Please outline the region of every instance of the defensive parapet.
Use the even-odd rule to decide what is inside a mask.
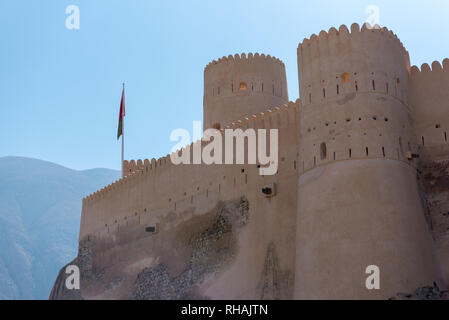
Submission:
[[[309,39],[305,39],[298,47],[298,73],[300,88],[300,93],[304,106],[347,93],[373,91],[385,93],[398,98],[407,104],[408,90],[408,83],[409,55],[396,35],[392,32],[385,28],[375,29],[366,24],[360,29],[359,25],[355,23],[351,27],[351,33],[344,24],[338,29],[332,28],[327,32],[321,31],[318,36],[314,34]]]
[[[449,128],[449,59],[444,59],[442,65],[436,61],[433,62],[431,67],[427,64],[423,64],[420,69],[414,65],[411,69],[410,80],[411,104],[415,130],[419,145],[422,151],[422,156],[431,160],[440,160],[449,158],[449,146],[448,142]]]
[[[415,288],[441,280],[430,230],[425,218],[416,180],[416,160],[414,156],[418,151],[409,104],[409,55],[394,34],[386,29],[372,29],[365,25],[360,31],[358,24],[352,24],[350,33],[346,26],[341,26],[338,31],[334,28],[305,40],[298,46],[298,62],[300,89],[303,105],[300,112],[300,143],[299,162],[304,168],[299,177],[295,298],[387,298],[395,296],[399,291],[408,292]],[[368,290],[365,286],[366,268],[371,265],[379,267],[382,281],[380,290]]]
[[[240,55],[236,54],[235,56],[230,55],[209,63],[205,68],[204,73],[204,103],[203,108],[204,124],[203,128],[222,128],[234,121],[245,116],[262,112],[267,109],[282,105],[288,102],[288,95],[285,68],[284,64],[278,59],[269,55],[248,53],[248,55],[243,53]]]
[[[101,232],[130,214],[134,211],[141,212],[144,207],[159,206],[164,208],[164,202],[160,201],[161,197],[171,200],[166,206],[176,202],[176,198],[183,195],[176,190],[190,189],[194,182],[201,183],[209,173],[212,180],[220,179],[217,171],[207,171],[209,166],[204,164],[194,165],[174,165],[169,155],[156,159],[144,159],[125,161],[123,167],[125,171],[123,178],[84,198],[80,235],[80,239],[86,235]],[[297,141],[299,134],[299,101],[291,102],[241,119],[233,122],[226,128],[240,129],[244,130],[249,128],[258,129],[269,129],[294,128],[284,135],[286,140],[292,139],[298,145]],[[286,154],[291,152],[288,168],[293,167],[297,170],[296,148],[288,148],[289,144],[285,143],[285,147],[280,150],[279,158],[286,158]],[[197,141],[176,152],[190,149],[190,160],[193,164],[193,145],[200,143],[203,147],[209,142]],[[152,184],[151,189],[156,191],[142,198],[142,185]],[[279,170],[286,164],[279,161]],[[220,129],[223,137],[225,128]],[[175,177],[185,177],[180,181]],[[223,164],[225,161],[223,151]],[[234,167],[224,165],[222,167]],[[186,185],[182,185],[184,180]]]

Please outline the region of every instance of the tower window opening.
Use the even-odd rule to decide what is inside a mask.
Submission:
[[[440,128],[440,124],[436,124],[435,127],[435,128],[439,129],[437,128]]]
[[[232,82],[231,85],[231,92],[234,92],[234,86]]]
[[[327,148],[325,143],[323,143],[325,142],[321,143],[320,148],[320,159],[322,160],[326,159],[327,155]]]
[[[365,149],[366,152],[366,156],[370,155],[369,154],[369,150],[367,146]]]
[[[356,80],[355,85],[355,90],[358,91],[358,84]]]
[[[316,156],[314,156],[314,166],[316,166]]]
[[[272,88],[272,94],[275,95],[275,87],[273,83]]]
[[[252,81],[251,84],[251,90],[254,91],[254,86]]]
[[[407,145],[408,143],[408,151],[412,152],[410,151],[412,151],[410,142],[408,141]]]
[[[376,90],[375,85],[375,80],[372,80],[372,84],[373,90],[374,92]]]
[[[338,83],[336,87],[337,95],[339,94],[339,87]]]
[[[383,119],[386,121],[384,122],[388,122],[388,118]]]
[[[424,136],[422,136],[422,145],[424,146],[425,145]]]
[[[389,85],[387,81],[386,86],[386,92],[388,95],[389,91]]]
[[[325,99],[326,96],[326,92],[324,87],[323,89],[323,96]]]
[[[337,153],[333,152],[333,160],[336,160],[336,154]]]
[[[346,83],[350,81],[350,74],[345,72],[346,73],[341,74],[341,78],[344,84],[345,83]]]
[[[402,141],[402,137],[399,137],[399,144],[401,155],[401,157],[404,153]]]
[[[444,137],[446,143],[447,141],[447,134],[448,133],[444,132]]]
[[[382,152],[384,158],[385,156],[385,149],[382,145]]]
[[[350,118],[346,118],[346,122],[350,122],[352,120]]]
[[[312,96],[310,92],[309,95],[309,103],[312,103]]]
[[[373,116],[372,118],[373,120],[377,120],[377,116]]]
[[[247,86],[246,82],[240,82],[239,89],[245,91],[243,90],[247,90]]]
[[[294,170],[296,170],[296,160],[294,160]]]
[[[396,80],[397,84],[400,84],[400,78],[397,78]]]
[[[264,90],[264,85],[262,81],[261,87],[262,93]]]
[[[349,157],[350,159],[352,155],[352,151],[350,148],[349,150]]]

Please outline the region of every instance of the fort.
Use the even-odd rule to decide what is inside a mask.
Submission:
[[[289,101],[284,63],[269,55],[251,53],[224,57],[208,64],[204,71],[204,128],[214,128],[223,132],[227,128],[278,129],[278,166],[275,175],[259,175],[260,164],[173,164],[168,156],[157,159],[124,161],[122,178],[83,199],[78,256],[70,263],[79,266],[81,273],[81,290],[66,290],[64,267],[55,282],[50,298],[59,299],[371,299],[443,297],[449,282],[449,124],[449,60],[411,67],[409,54],[395,34],[387,29],[354,24],[348,29],[345,25],[315,34],[297,47],[300,100]],[[380,289],[367,290],[365,269],[372,264],[380,269]],[[200,140],[183,148],[208,144]]]

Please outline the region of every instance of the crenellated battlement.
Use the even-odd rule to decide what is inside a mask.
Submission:
[[[279,59],[273,56],[264,54],[254,53],[247,53],[249,54],[244,53],[224,56],[216,60],[214,60],[207,64],[205,68],[205,72],[217,65],[224,64],[244,63],[261,62],[272,62],[278,64],[285,69],[284,63]]]
[[[332,27],[328,32],[322,30],[318,36],[314,34],[309,39],[305,39],[298,47],[298,74],[300,86],[300,94],[305,105],[325,102],[329,98],[355,92],[367,92],[372,91],[383,92],[397,97],[408,105],[408,82],[410,63],[409,54],[395,34],[386,28],[372,29],[366,24],[361,28],[356,23],[351,26],[351,32],[344,24],[337,29]]]
[[[380,28],[378,25],[372,26],[368,23],[364,23],[360,29],[359,23],[353,23],[350,28],[350,31],[345,24],[341,25],[338,29],[338,31],[335,27],[331,27],[328,31],[322,30],[318,35],[314,34],[311,35],[310,38],[306,38],[297,46],[302,50],[313,45],[317,45],[318,42],[328,41],[331,40],[335,37],[339,37],[344,38],[340,40],[346,41],[346,37],[364,36],[369,35],[375,33],[396,41],[402,49],[404,53],[408,55],[408,52],[396,34],[395,35],[392,31],[385,27]]]
[[[434,72],[436,74],[441,73],[439,72],[449,73],[449,59],[445,58],[442,62],[436,61],[432,62],[431,67],[430,65],[426,63],[422,64],[420,68],[419,67],[415,65],[411,67],[410,72],[410,73],[412,77],[416,77],[425,76],[426,74]]]
[[[449,98],[449,59],[444,59],[441,63],[435,60],[430,66],[426,63],[422,64],[421,69],[414,65],[410,70],[410,80],[411,102],[414,122],[414,129],[418,138],[418,142],[423,151],[423,157],[435,160],[445,159],[449,154],[449,143],[448,145],[449,131],[448,104]]]
[[[224,135],[226,129],[235,129],[239,128],[243,130],[250,129],[279,129],[293,124],[297,124],[298,120],[300,100],[299,99],[294,102],[290,102],[279,107],[268,109],[264,112],[240,119],[219,130]],[[170,154],[159,158],[131,160],[124,160],[123,168],[125,175],[120,179],[85,197],[82,201],[90,202],[100,199],[107,193],[118,188],[125,183],[133,183],[137,177],[143,174],[155,174],[156,170],[163,170],[169,167],[174,166],[171,161]],[[176,151],[174,154],[179,153],[188,148],[192,149],[194,144],[202,143],[202,148],[209,142],[198,140]],[[178,167],[183,169],[183,166]]]

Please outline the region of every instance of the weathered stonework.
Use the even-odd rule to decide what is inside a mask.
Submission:
[[[153,268],[146,268],[137,277],[132,296],[135,299],[173,299],[177,300],[182,299],[192,299],[207,298],[200,295],[195,291],[199,283],[204,279],[206,275],[216,273],[225,268],[234,257],[237,249],[237,233],[239,229],[245,226],[248,220],[249,203],[247,199],[241,198],[240,200],[219,204],[218,215],[212,225],[200,233],[192,235],[187,245],[192,248],[192,255],[186,268],[179,276],[171,277],[168,272],[167,268],[164,264],[160,264]]]

